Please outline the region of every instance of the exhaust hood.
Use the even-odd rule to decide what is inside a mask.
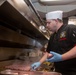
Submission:
[[[18,33],[24,36],[26,36],[30,37],[30,38],[35,40],[42,44],[45,44],[48,40],[48,39],[47,36],[48,38],[47,34],[44,33],[39,30],[39,27],[41,24],[37,17],[36,16],[36,15],[31,7],[27,5],[24,1],[25,0],[22,0],[18,1],[20,0],[6,0],[0,7],[0,25],[1,25],[8,28],[13,30]],[[23,2],[19,2],[21,1],[22,1]]]

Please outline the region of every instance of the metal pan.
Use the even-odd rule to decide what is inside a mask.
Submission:
[[[27,75],[25,74],[32,75],[63,75],[61,73],[55,72],[44,72],[38,71],[34,71],[32,72],[25,73],[22,75]]]
[[[55,72],[48,72],[36,71],[13,71],[9,74],[10,73],[5,74],[7,73],[0,74],[1,75],[63,75],[61,73]]]

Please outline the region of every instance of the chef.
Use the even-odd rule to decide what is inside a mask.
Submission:
[[[63,19],[63,11],[59,10],[55,11],[52,11],[47,13],[46,16],[46,24],[47,22],[46,26],[48,29],[49,30],[53,32],[53,33],[50,37],[49,42],[48,40],[48,44],[45,55],[37,62],[33,63],[31,66],[32,69],[34,70],[38,68],[44,61],[54,62],[55,70],[57,72],[63,73],[61,74],[64,75],[76,75],[76,26],[74,25],[64,25],[63,21],[62,17]]]

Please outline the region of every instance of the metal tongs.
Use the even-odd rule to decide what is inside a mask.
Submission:
[[[30,71],[36,71],[36,69],[34,69],[35,67],[36,66],[32,67],[31,66]]]

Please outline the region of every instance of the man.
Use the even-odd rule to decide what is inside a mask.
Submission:
[[[40,66],[44,61],[54,62],[55,67],[55,71],[58,72],[62,73],[62,75],[76,75],[76,26],[74,25],[64,25],[62,20],[62,16],[63,12],[61,11],[52,11],[54,12],[50,12],[46,14],[46,20],[47,24],[46,26],[49,30],[53,32],[53,34],[52,34],[48,43],[48,46],[46,51],[47,51],[45,55],[41,58],[39,62],[36,62],[31,65],[32,69],[34,69],[34,70]],[[48,58],[49,57],[51,58]]]

